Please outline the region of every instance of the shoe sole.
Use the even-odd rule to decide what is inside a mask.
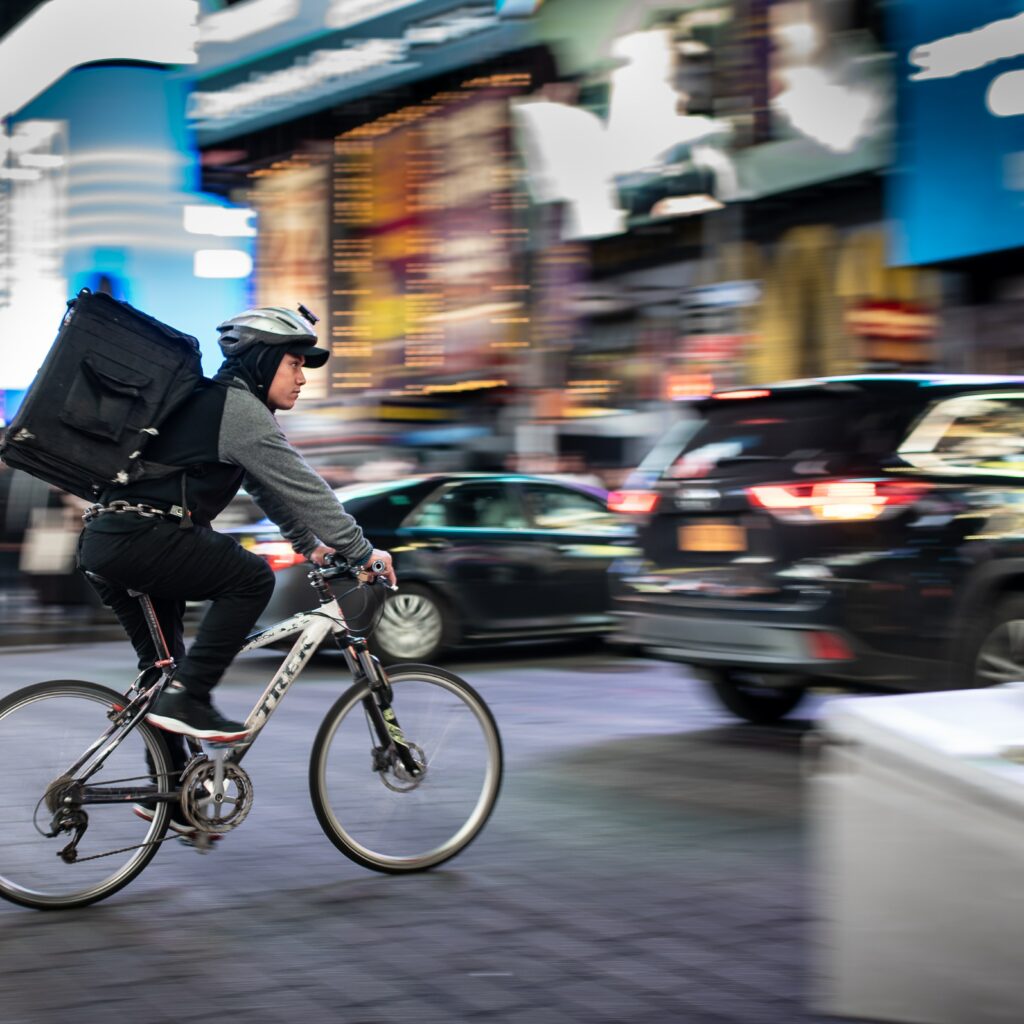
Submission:
[[[146,722],[166,731],[198,739],[216,742],[232,742],[246,738],[251,734],[252,729],[245,729],[236,733],[227,733],[215,730],[201,730],[190,726],[178,720],[150,713],[146,717]]]

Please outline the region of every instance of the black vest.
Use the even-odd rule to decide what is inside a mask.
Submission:
[[[177,473],[158,480],[142,481],[124,486],[110,486],[101,497],[101,501],[123,500],[146,503],[163,508],[183,504],[183,483],[186,504],[196,525],[207,526],[225,508],[241,487],[244,471],[240,466],[220,462],[218,458],[220,429],[228,385],[204,378],[189,398],[165,421],[159,433],[146,448],[146,461],[184,467],[184,474]]]

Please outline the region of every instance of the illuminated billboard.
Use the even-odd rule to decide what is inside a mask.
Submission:
[[[185,124],[185,81],[155,66],[94,65],[71,72],[8,121],[9,134],[0,133],[0,146],[8,150],[0,179],[0,232],[5,259],[0,260],[0,338],[18,340],[5,348],[0,367],[0,389],[19,390],[27,388],[52,343],[68,300],[83,287],[107,292],[200,339],[208,371],[220,364],[214,325],[248,305],[252,241],[256,231],[251,212],[196,190],[198,160]]]
[[[254,301],[256,305],[294,308],[299,301],[320,317],[325,317],[328,306],[327,270],[329,255],[328,223],[329,166],[326,157],[312,154],[299,154],[254,174],[250,199],[257,213],[260,229],[254,276]],[[323,398],[327,393],[326,373],[310,374],[305,394],[313,398]]]
[[[890,179],[889,211],[894,227],[892,261],[898,264],[925,264],[1024,245],[1024,157],[1021,140],[1024,129],[1024,15],[1014,0],[931,0],[927,3],[900,3],[892,6],[892,25],[899,50],[899,139],[896,174]]]
[[[734,201],[746,201],[881,168],[888,159],[891,127],[891,62],[850,0],[752,0],[739,7],[722,2],[691,6],[664,4],[655,15],[640,4],[625,10],[613,33],[587,25],[595,55],[606,53],[605,65],[588,75],[604,79],[599,90],[592,81],[575,88],[567,81],[556,82],[514,106],[517,134],[535,202],[565,204],[564,237],[582,239],[613,235],[654,219],[702,214]],[[584,25],[589,9],[581,0],[566,0]],[[560,68],[565,47],[556,39]]]
[[[527,231],[521,221],[526,202],[510,159],[508,95],[519,84],[512,75],[506,87],[478,81],[463,89],[437,94],[425,103],[403,109],[336,138],[333,161],[330,308],[331,388],[339,392],[382,386],[415,395],[444,388],[493,388],[507,379],[529,342],[528,288],[518,280],[516,260],[526,243]]]
[[[344,102],[357,96],[402,85],[475,64],[523,45],[530,12],[518,2],[506,10],[491,3],[466,3],[461,0],[248,0],[221,10],[206,11],[199,24],[197,87],[190,100],[190,115],[202,146]]]

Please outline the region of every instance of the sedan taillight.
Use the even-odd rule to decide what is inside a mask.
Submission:
[[[883,480],[831,480],[754,486],[747,488],[746,493],[753,504],[765,509],[778,518],[794,522],[844,522],[867,521],[885,518],[914,503],[931,489],[929,485],[915,481]]]
[[[608,493],[607,504],[609,510],[615,512],[644,514],[653,512],[659,500],[659,496],[656,492],[633,490],[621,490]]]
[[[305,562],[304,556],[294,551],[289,543],[282,541],[265,541],[253,544],[249,549],[255,554],[265,559],[275,572]]]

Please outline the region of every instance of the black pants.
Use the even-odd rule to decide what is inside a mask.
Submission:
[[[181,529],[177,520],[144,518],[133,513],[113,513],[102,516],[85,527],[79,547],[80,566],[105,578],[111,585],[93,583],[105,604],[111,607],[126,630],[139,657],[140,670],[152,665],[158,656],[137,599],[127,593],[128,588],[149,594],[171,653],[179,665],[175,676],[195,695],[208,698],[268,602],[274,587],[274,574],[264,560],[240,547],[234,539],[203,527]],[[186,600],[212,602],[187,653],[184,649],[183,618]]]

